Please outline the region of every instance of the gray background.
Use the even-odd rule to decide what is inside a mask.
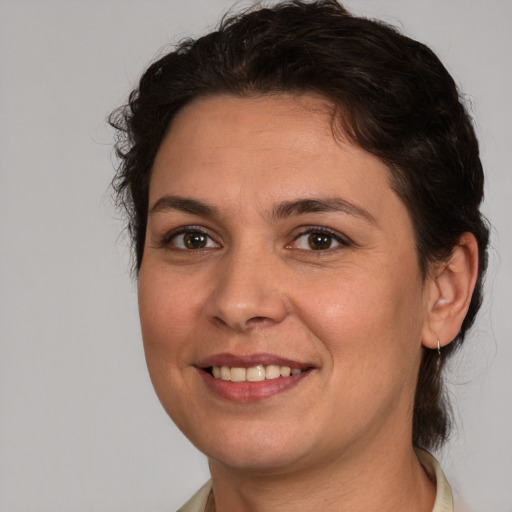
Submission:
[[[186,35],[203,33],[232,4],[231,0],[114,0],[92,1],[54,0],[0,0],[0,224],[1,228],[0,365],[0,512],[65,511],[173,511],[208,477],[205,458],[187,443],[161,409],[146,374],[137,315],[135,287],[129,278],[127,244],[106,190],[112,175],[112,134],[104,120],[111,109],[122,103],[140,73],[164,45]],[[512,512],[512,363],[511,324],[512,284],[511,177],[509,171],[512,160],[512,1],[506,0],[352,0],[345,2],[354,12],[384,19],[434,47],[471,101],[488,176],[485,211],[494,225],[487,297],[480,319],[464,351],[455,360],[448,378],[456,409],[457,429],[440,458],[453,486],[461,491],[468,503],[481,512]]]

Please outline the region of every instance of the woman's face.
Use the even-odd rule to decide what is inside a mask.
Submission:
[[[350,144],[333,138],[327,103],[319,97],[282,95],[253,98],[237,98],[225,95],[197,100],[180,111],[158,152],[151,177],[147,234],[139,281],[140,316],[147,361],[154,387],[165,409],[190,440],[216,464],[257,471],[311,467],[370,453],[377,442],[392,447],[398,442],[410,444],[414,392],[421,355],[422,332],[427,322],[428,283],[421,278],[411,220],[405,206],[390,187],[388,168],[375,157]]]

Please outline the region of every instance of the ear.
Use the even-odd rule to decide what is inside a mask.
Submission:
[[[458,334],[469,307],[478,274],[478,246],[473,233],[464,233],[459,239],[447,261],[439,262],[431,269],[430,276],[427,280],[430,291],[428,298],[428,317],[422,332],[422,343],[426,348],[436,349],[438,339],[441,346],[449,344]]]

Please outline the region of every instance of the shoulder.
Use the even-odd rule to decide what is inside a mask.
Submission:
[[[451,488],[437,460],[428,452],[421,450],[417,450],[417,455],[422,465],[429,476],[436,482],[437,490],[435,503],[432,512],[471,512],[456,496],[455,506]],[[195,495],[176,512],[204,512],[208,498],[212,488],[211,481],[209,481],[199,489]]]
[[[201,487],[197,493],[180,508],[177,512],[204,512],[209,495],[211,491],[211,481],[209,481]]]
[[[433,455],[423,450],[418,450],[415,450],[419,460],[426,472],[432,480],[436,482],[436,486],[437,490],[436,494],[436,498],[432,512],[459,512],[465,512],[462,510],[454,509],[453,497],[451,488],[438,462]]]

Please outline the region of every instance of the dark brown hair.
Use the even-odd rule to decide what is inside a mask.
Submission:
[[[445,360],[462,342],[481,304],[482,279],[487,263],[488,229],[479,209],[483,196],[483,174],[476,135],[453,79],[433,52],[424,45],[405,36],[386,24],[351,15],[334,0],[307,1],[284,1],[268,8],[259,8],[225,18],[217,30],[196,40],[186,40],[149,67],[130,96],[128,104],[113,112],[109,122],[118,130],[116,148],[120,163],[113,185],[117,201],[127,211],[129,231],[133,242],[136,272],[142,261],[147,218],[149,184],[153,162],[164,135],[177,112],[194,98],[221,93],[244,96],[290,92],[312,92],[325,97],[333,106],[333,128],[340,130],[357,145],[380,158],[390,169],[391,183],[407,207],[414,224],[419,263],[425,277],[431,263],[447,259],[462,233],[471,231],[477,239],[479,251],[479,276],[467,315],[455,340],[444,348],[442,358],[435,351],[424,349],[416,393],[413,417],[413,442],[415,446],[429,448],[440,446],[447,438],[450,422],[449,408],[443,393],[441,373]]]

